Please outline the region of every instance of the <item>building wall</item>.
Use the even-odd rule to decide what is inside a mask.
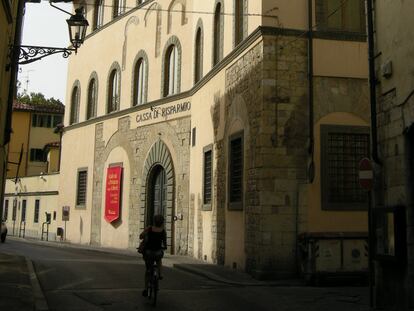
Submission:
[[[16,163],[18,162],[22,146],[23,144],[23,153],[21,165],[19,169],[19,176],[27,176],[27,166],[29,154],[29,149],[28,144],[31,122],[30,113],[21,111],[14,111],[12,114],[12,125],[13,131],[10,142],[9,147],[9,160]],[[9,164],[8,166],[7,177],[11,178],[16,176],[17,169],[17,165]]]
[[[213,15],[173,13],[170,20],[168,12],[145,10],[158,7],[180,9],[184,5],[187,11],[214,11],[213,3],[182,1],[151,1],[110,22],[109,13],[105,12],[107,25],[90,34],[82,48],[69,59],[67,100],[70,104],[74,84],[80,86],[81,96],[79,124],[70,125],[67,111],[63,141],[61,179],[67,181],[61,187],[59,205],[70,205],[73,217],[69,223],[69,239],[73,242],[134,249],[138,243],[138,235],[147,223],[145,219],[151,170],[156,164],[168,168],[167,205],[167,230],[171,252],[191,255],[200,259],[248,271],[258,277],[285,277],[296,273],[298,265],[297,236],[301,233],[326,231],[338,234],[367,231],[366,212],[356,211],[339,212],[321,211],[320,196],[321,185],[317,175],[312,183],[308,182],[310,156],[308,151],[310,127],[315,128],[315,173],[319,170],[319,125],[326,124],[368,125],[366,45],[363,38],[331,33],[329,38],[317,29],[314,42],[314,121],[309,125],[308,69],[307,8],[302,1],[248,1],[248,38],[234,49],[233,16],[225,14],[223,60],[213,68],[212,63]],[[229,141],[231,136],[243,132],[243,190],[242,209],[229,209]],[[123,183],[121,220],[110,225],[104,220],[106,171],[109,164],[122,163],[125,173]],[[165,98],[161,96],[164,50],[169,43],[178,41],[181,46],[181,86],[179,94]],[[132,107],[132,75],[134,62],[142,49],[146,52],[149,65],[148,104]],[[115,61],[119,64],[121,75],[120,111],[106,114],[108,75]],[[203,149],[212,145],[213,184],[211,205],[203,205]],[[203,79],[194,86],[194,45],[196,28],[201,18],[203,27]],[[99,79],[97,118],[86,120],[87,86],[93,71]],[[88,168],[87,205],[76,208],[76,180],[78,168]],[[190,103],[189,109],[163,116],[164,110]],[[225,13],[232,13],[234,1],[223,1]],[[89,7],[88,19],[92,18],[92,11]],[[278,18],[257,15],[272,14]]]
[[[52,174],[32,177],[25,177],[19,178],[16,184],[14,179],[6,179],[5,197],[4,200],[8,200],[8,216],[6,222],[10,235],[19,236],[23,236],[33,238],[42,238],[42,224],[47,221],[45,213],[51,213],[51,222],[49,226],[49,240],[58,240],[57,234],[57,227],[64,227],[61,214],[61,209],[58,205],[58,196],[59,174]],[[26,217],[25,226],[22,222],[22,203],[26,199]],[[38,222],[36,223],[34,218],[35,212],[35,201],[39,199],[39,213]],[[16,220],[12,218],[14,205],[16,205]],[[46,239],[46,233],[43,238]],[[43,227],[46,231],[46,226]]]
[[[9,48],[10,42],[14,42],[16,27],[18,7],[19,1],[14,1],[8,7],[9,2],[5,2],[5,5],[0,6],[0,188],[1,186],[0,196],[1,202],[3,197],[3,189],[5,184],[7,161],[7,142],[5,138],[8,136],[7,130],[10,125],[7,124],[7,120],[11,111],[11,103],[8,103],[10,82],[12,78],[11,71],[12,70],[10,66],[11,62],[9,55]]]
[[[400,310],[409,310],[414,308],[414,300],[411,294],[414,290],[414,221],[412,189],[413,185],[412,166],[413,152],[412,134],[414,99],[414,66],[412,60],[414,53],[414,33],[411,26],[412,22],[409,12],[414,9],[414,4],[410,2],[392,1],[377,1],[375,5],[376,37],[376,52],[379,56],[376,61],[377,78],[379,82],[377,88],[378,104],[377,102],[379,150],[382,163],[380,169],[382,182],[377,189],[379,205],[390,207],[401,205],[406,207],[406,228],[396,228],[406,231],[406,259],[391,265],[381,261],[377,262],[376,270],[377,284],[377,306],[395,306]],[[392,70],[386,76],[384,69]]]

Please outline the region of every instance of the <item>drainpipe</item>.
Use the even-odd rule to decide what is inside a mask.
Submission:
[[[370,97],[371,119],[371,129],[372,151],[372,158],[376,164],[381,166],[382,162],[379,157],[378,152],[377,124],[377,113],[376,88],[375,63],[374,47],[374,34],[373,13],[373,9],[372,0],[367,0],[367,20],[368,42],[369,66],[369,81]]]
[[[374,39],[373,4],[372,0],[366,0],[367,18],[368,45],[369,67],[369,88],[370,94],[371,126],[372,158],[378,169],[382,166],[382,162],[378,154],[378,143],[377,120],[376,80],[375,67],[375,50]],[[372,192],[371,190],[369,194],[370,197],[368,209],[368,226],[369,270],[369,280],[370,308],[373,309],[375,304],[374,299],[375,269],[375,265],[373,259],[373,253],[375,240],[375,236],[373,224],[373,208],[382,192],[376,190],[375,184]],[[380,180],[381,176],[380,172],[379,172],[374,169],[374,180]]]
[[[308,89],[309,121],[309,141],[308,152],[311,158],[311,160],[308,169],[309,178],[309,182],[312,183],[315,175],[314,169],[314,111],[313,107],[314,101],[314,92],[313,69],[313,9],[312,0],[308,0]]]

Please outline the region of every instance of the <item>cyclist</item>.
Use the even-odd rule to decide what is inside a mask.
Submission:
[[[159,279],[162,279],[161,271],[162,263],[162,258],[164,254],[163,250],[166,249],[166,232],[164,228],[164,217],[161,215],[155,215],[153,221],[153,225],[148,227],[140,234],[139,239],[146,239],[145,245],[143,253],[143,258],[145,262],[146,267],[145,280],[145,288],[142,293],[143,297],[148,295],[148,290],[149,272],[154,261],[156,261],[158,270]]]

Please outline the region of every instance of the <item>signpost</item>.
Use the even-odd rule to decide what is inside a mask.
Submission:
[[[62,221],[64,221],[64,239],[66,242],[66,222],[69,221],[70,217],[70,206],[63,206],[62,209]]]
[[[368,158],[362,158],[359,163],[359,183],[362,188],[368,192],[368,245],[369,253],[368,251],[369,271],[370,297],[370,306],[373,307],[373,296],[374,274],[373,256],[374,246],[373,239],[372,212],[372,208],[371,191],[373,187],[373,180],[374,174],[371,160]]]

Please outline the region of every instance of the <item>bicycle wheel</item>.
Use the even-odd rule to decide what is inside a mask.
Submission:
[[[157,299],[158,285],[158,277],[155,275],[154,274],[151,286],[151,298],[153,306],[156,306]]]

